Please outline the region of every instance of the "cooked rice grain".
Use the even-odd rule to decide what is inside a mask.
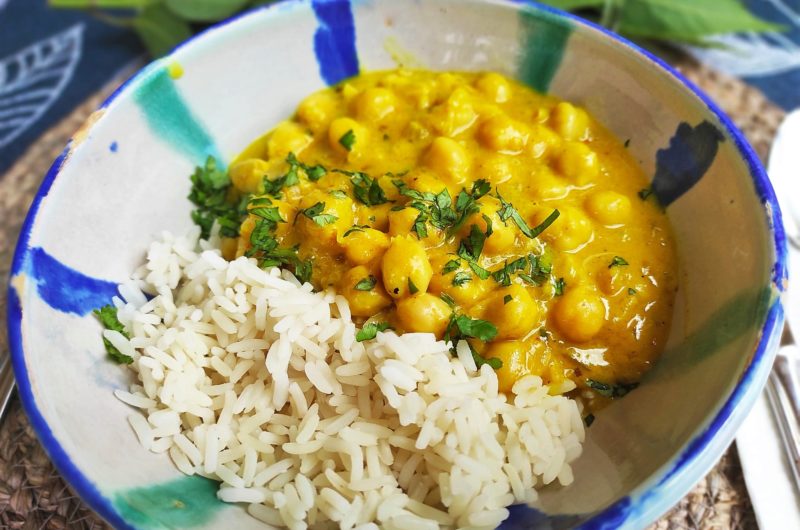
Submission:
[[[540,378],[531,375],[516,382],[510,397],[499,394],[496,374],[487,364],[478,369],[465,343],[457,345],[455,358],[446,343],[429,334],[379,333],[375,339],[359,343],[346,300],[331,292],[315,293],[284,270],[261,270],[253,259],[224,260],[211,242],[199,241],[197,231],[184,239],[165,234],[149,248],[146,262],[120,290],[124,300],[115,297],[119,318],[132,338],[105,332],[114,345],[135,359],[130,367],[138,376],[137,384],[114,395],[138,411],[127,418],[142,445],[154,452],[167,452],[182,473],[207,475],[222,482],[217,496],[225,502],[244,503],[252,516],[274,527],[302,528],[335,523],[346,529],[494,528],[508,516],[507,504],[535,501],[535,488],[556,480],[565,485],[572,481],[571,464],[580,454],[585,432],[576,402],[562,396],[552,396]]]

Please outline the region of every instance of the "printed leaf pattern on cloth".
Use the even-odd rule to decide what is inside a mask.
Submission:
[[[9,144],[39,119],[58,98],[72,78],[76,67],[80,60],[84,28],[83,24],[76,24],[66,30],[34,44],[10,56],[0,59],[0,148]]]

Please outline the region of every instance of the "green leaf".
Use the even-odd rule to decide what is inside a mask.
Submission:
[[[355,289],[361,291],[370,291],[376,286],[377,280],[375,276],[371,275],[366,278],[364,278],[355,284]]]
[[[442,270],[442,274],[448,274],[458,269],[461,264],[459,259],[453,259],[444,264]]]
[[[241,10],[248,4],[250,0],[165,0],[165,5],[175,14],[186,20],[193,22],[215,22],[229,17]]]
[[[497,334],[497,328],[490,322],[479,319],[473,319],[466,315],[460,315],[452,319],[461,336],[475,338],[487,342],[493,340]]]
[[[325,203],[321,202],[318,202],[310,207],[299,211],[299,213],[312,220],[316,224],[320,226],[325,226],[334,223],[338,218],[337,216],[330,214],[324,214]]]
[[[457,272],[454,276],[452,280],[452,285],[459,286],[471,281],[473,276],[468,272],[460,271],[462,272]]]
[[[555,296],[561,296],[563,295],[566,284],[566,283],[563,277],[562,278],[558,278],[555,282],[554,286],[554,290]]]
[[[587,386],[594,390],[599,394],[605,397],[614,398],[619,398],[624,396],[632,390],[638,387],[638,383],[621,383],[613,384],[605,383],[591,379],[587,379],[586,382]]]
[[[154,57],[159,57],[167,54],[178,45],[192,36],[192,30],[188,23],[163,5],[153,4],[141,11],[134,19],[132,25],[150,54]]]
[[[408,289],[410,294],[413,295],[419,292],[419,289],[409,277],[408,280]]]
[[[362,327],[362,329],[357,332],[356,337],[357,342],[374,339],[379,331],[381,332],[385,330],[391,328],[387,322],[369,322]]]
[[[508,294],[506,295],[505,295],[503,299],[504,305],[509,303],[509,302],[513,300],[513,299],[512,295]]]
[[[339,138],[339,142],[347,151],[351,151],[356,141],[355,135],[352,129],[349,130]]]
[[[620,6],[618,31],[632,36],[655,39],[696,43],[711,35],[739,32],[782,31],[783,27],[755,17],[739,0],[630,0]]]
[[[579,9],[598,7],[602,7],[607,0],[540,0],[543,4],[567,11]]]
[[[614,256],[611,262],[608,266],[609,269],[615,266],[626,266],[630,264],[623,258],[619,256]]]
[[[122,334],[125,338],[130,338],[129,334],[125,331],[124,327],[117,318],[117,308],[112,305],[107,305],[93,311],[103,326],[107,329],[116,331]],[[133,358],[120,352],[109,340],[104,337],[102,339],[107,352],[110,358],[118,364],[132,364]]]

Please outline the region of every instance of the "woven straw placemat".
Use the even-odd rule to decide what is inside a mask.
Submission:
[[[85,505],[69,488],[52,465],[37,440],[18,401],[14,398],[0,428],[0,529],[99,529],[109,527]],[[117,80],[109,86],[97,93],[40,138],[8,172],[0,177],[0,278],[7,279],[14,246],[21,225],[35,192],[53,160],[60,153],[69,137],[121,80]],[[731,447],[715,468],[671,511],[648,530],[757,528],[743,479],[739,459]],[[767,101],[761,93],[739,81],[719,74],[684,60],[680,66],[684,73],[717,101],[745,133],[763,160],[768,153],[770,143],[784,114],[780,109]],[[0,293],[0,317],[5,321],[6,293],[4,287]],[[4,326],[0,332],[0,348],[7,351],[7,339]]]

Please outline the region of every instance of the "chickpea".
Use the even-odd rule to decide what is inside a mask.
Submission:
[[[577,343],[586,342],[599,333],[605,321],[605,307],[601,298],[595,291],[583,286],[566,289],[564,295],[559,298],[554,308],[553,317],[558,330],[569,340]]]
[[[327,248],[338,248],[337,237],[353,226],[353,201],[348,197],[334,197],[320,189],[316,189],[302,197],[300,204],[301,209],[305,210],[319,203],[325,204],[319,215],[331,215],[335,218],[330,222],[318,223],[299,212],[296,214],[297,220],[297,225],[305,236]],[[294,221],[290,219],[289,224]]]
[[[415,286],[418,292],[423,293],[427,291],[433,272],[425,251],[422,245],[411,236],[394,236],[382,259],[382,273],[384,286],[389,294],[395,298],[403,298],[409,295],[409,290],[411,283]]]
[[[485,319],[495,324],[498,331],[497,340],[520,338],[528,334],[534,327],[539,318],[539,307],[535,300],[531,297],[527,288],[517,284],[512,284],[511,286],[495,290],[486,301],[484,313]],[[509,295],[510,299],[505,297]]]
[[[519,159],[505,154],[489,154],[481,159],[477,172],[483,178],[490,182],[493,187],[507,181],[513,177],[515,173],[519,171],[520,163]]]
[[[337,111],[338,101],[336,94],[326,91],[322,91],[313,94],[304,99],[300,104],[297,110],[297,117],[303,123],[313,132],[318,133],[325,129],[335,116]]]
[[[350,154],[357,152],[363,152],[368,146],[368,132],[366,128],[355,120],[345,117],[337,118],[332,121],[328,130],[328,139],[329,143],[334,150],[350,158]],[[353,138],[351,147],[349,151],[342,143],[342,139],[352,131]]]
[[[272,132],[267,140],[267,151],[270,159],[277,159],[281,160],[285,159],[289,152],[299,153],[312,142],[313,137],[304,130],[302,126],[294,122],[285,121],[278,125]]]
[[[588,115],[585,111],[566,102],[561,102],[556,105],[551,114],[549,120],[554,130],[566,140],[576,141],[586,138],[588,134],[589,119]]]
[[[262,181],[270,166],[265,160],[253,158],[240,161],[230,166],[229,173],[232,183],[236,189],[248,193],[256,193],[261,185]]]
[[[564,147],[557,161],[557,169],[564,175],[580,185],[590,182],[597,178],[600,168],[597,154],[590,149],[587,145],[577,142],[569,142]]]
[[[389,89],[378,87],[373,87],[365,90],[358,95],[354,101],[355,113],[358,119],[366,123],[371,123],[380,124],[391,114],[397,109],[398,103],[396,95]]]
[[[511,87],[508,81],[502,75],[491,72],[482,75],[476,80],[475,85],[484,95],[496,103],[503,103],[511,100]]]
[[[557,150],[562,145],[563,141],[559,135],[547,126],[539,124],[536,124],[531,128],[528,145],[528,152],[536,159],[547,156]]]
[[[563,251],[569,251],[577,249],[591,240],[594,234],[592,222],[582,211],[573,207],[563,206],[559,208],[560,216],[542,233],[542,237],[551,242],[556,249]],[[548,209],[539,209],[534,216],[533,226],[540,224],[553,212]]]
[[[437,137],[432,143],[424,156],[424,163],[439,174],[448,184],[458,185],[462,184],[466,181],[471,163],[470,157],[465,147],[451,138]]]
[[[353,316],[370,317],[392,304],[392,300],[387,294],[371,270],[364,266],[356,266],[345,273],[339,283],[339,291],[348,301]],[[375,282],[371,288],[367,289],[369,282]]]
[[[479,228],[481,232],[486,232],[488,227],[484,215],[489,218],[492,224],[492,234],[485,241],[484,251],[488,254],[499,254],[507,251],[511,249],[515,243],[518,230],[512,222],[502,222],[497,212],[501,209],[500,201],[493,197],[485,196],[479,200],[480,208],[479,212],[471,217],[464,230],[465,234],[469,232],[471,225],[474,224]]]
[[[436,174],[427,169],[422,168],[418,168],[411,171],[404,179],[411,188],[424,193],[427,192],[437,194],[447,187]]]
[[[459,87],[454,90],[445,102],[432,109],[431,114],[431,124],[438,134],[447,137],[451,137],[455,136],[471,127],[476,120],[478,115],[473,105],[471,96],[465,88]]]
[[[386,203],[380,205],[368,207],[364,206],[361,211],[366,215],[360,215],[360,220],[361,224],[368,224],[377,230],[384,232],[388,232],[389,222],[389,215],[393,206],[391,203]]]
[[[495,151],[507,153],[518,153],[524,148],[528,139],[528,133],[521,124],[515,122],[505,115],[499,114],[488,119],[482,123],[478,131],[478,139],[486,147]]]
[[[388,215],[389,225],[389,234],[393,236],[407,235],[411,232],[414,223],[420,213],[417,209],[408,207],[401,210],[390,211]]]
[[[406,332],[418,332],[433,333],[440,339],[443,335],[449,322],[452,310],[445,302],[435,295],[428,293],[420,293],[397,301],[397,317]]]
[[[470,281],[457,285],[452,284],[455,273],[446,275],[445,281],[446,285],[443,291],[447,293],[456,303],[463,307],[471,306],[475,304],[486,295],[493,286],[493,280],[483,280],[473,275]],[[464,269],[455,272],[467,272],[471,273],[470,269]]]
[[[502,361],[502,366],[495,372],[498,378],[498,390],[505,393],[510,393],[517,380],[531,373],[528,364],[528,353],[529,347],[523,341],[502,341],[491,343],[483,355],[486,359],[497,358]]]
[[[342,239],[342,243],[347,259],[352,263],[359,265],[363,265],[379,258],[388,247],[390,243],[389,237],[383,232],[370,228],[365,228],[350,233]]]
[[[547,169],[543,169],[537,176],[534,192],[537,197],[543,200],[552,200],[565,198],[569,193],[569,188],[564,179],[557,176]]]
[[[590,194],[585,203],[585,207],[589,214],[598,221],[606,225],[611,225],[622,224],[629,218],[631,211],[631,202],[626,196],[612,191],[600,191]]]

